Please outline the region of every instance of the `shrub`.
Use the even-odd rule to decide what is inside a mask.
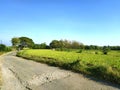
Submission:
[[[97,50],[95,53],[96,54],[98,54]]]
[[[82,49],[81,49],[76,53],[82,53]]]
[[[4,44],[0,44],[0,51],[6,51],[6,46]]]
[[[103,49],[103,54],[106,55],[108,54],[109,48],[106,46],[104,46]]]

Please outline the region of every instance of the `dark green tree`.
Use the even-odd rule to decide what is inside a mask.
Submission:
[[[109,50],[110,50],[109,47],[105,46],[103,48],[103,54],[107,55]]]
[[[14,39],[13,37],[11,41],[12,45],[12,46],[16,47],[17,46],[20,44],[20,39],[18,37],[14,37]]]
[[[54,40],[50,43],[50,47],[53,48],[60,48],[60,42],[58,40]]]
[[[0,44],[0,51],[6,51],[6,45],[2,44]]]
[[[19,38],[20,40],[20,45],[24,47],[27,47],[32,48],[34,44],[33,40],[27,37],[21,37]]]
[[[25,47],[32,48],[34,44],[33,40],[27,37],[14,37],[14,39],[13,37],[11,41],[13,46],[14,47],[19,49],[23,49]]]

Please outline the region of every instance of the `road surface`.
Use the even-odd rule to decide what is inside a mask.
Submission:
[[[33,61],[20,58],[15,56],[15,52],[10,52],[12,53],[8,53],[0,57],[0,60],[2,60],[2,73],[3,83],[2,90],[120,90],[120,86],[119,85],[115,85],[108,83],[104,81],[98,80],[97,79],[86,76],[84,76],[81,74],[76,73],[69,71],[61,69],[58,67],[49,66],[45,64],[38,63]]]

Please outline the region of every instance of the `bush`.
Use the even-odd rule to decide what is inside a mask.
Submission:
[[[82,53],[82,49],[81,49],[76,53]]]
[[[6,46],[4,44],[0,44],[0,51],[6,51]]]
[[[104,46],[103,49],[103,54],[106,55],[108,54],[109,48],[106,46]]]
[[[95,53],[96,54],[98,54],[97,50]]]

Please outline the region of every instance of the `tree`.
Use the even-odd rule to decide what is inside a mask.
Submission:
[[[59,45],[60,47],[59,42],[58,40],[54,40],[50,43],[50,47],[53,48],[60,48]]]
[[[67,49],[83,49],[84,47],[84,45],[83,44],[76,41],[72,41],[64,40],[54,40],[50,43],[50,47],[53,48]]]
[[[46,45],[47,47],[46,43],[41,43],[40,46],[41,49],[46,49]]]
[[[6,51],[6,45],[2,44],[0,44],[0,51]]]
[[[20,50],[24,48],[25,47],[32,48],[34,44],[33,40],[27,37],[14,37],[13,39],[12,37],[11,43],[12,41],[12,45],[16,48],[20,49]]]
[[[21,46],[32,48],[34,44],[33,40],[27,37],[21,37],[19,38],[20,40],[20,45],[23,45]]]
[[[12,46],[16,47],[17,46],[20,44],[20,39],[18,37],[14,37],[13,39],[12,37],[11,43],[12,41]]]
[[[103,48],[103,54],[107,55],[109,50],[110,50],[109,47],[105,46]]]
[[[79,49],[80,47],[80,43],[76,41],[72,41],[71,46],[71,48],[75,49]]]
[[[68,48],[67,49],[71,48],[71,41],[65,40],[63,42],[64,48]]]

